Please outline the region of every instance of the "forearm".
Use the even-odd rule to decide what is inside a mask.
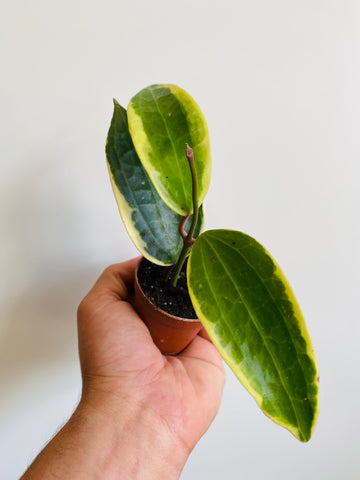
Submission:
[[[160,425],[158,421],[152,418],[152,412],[134,408],[126,409],[121,417],[105,415],[92,405],[82,401],[69,421],[39,455],[21,480],[55,480],[60,479],[83,480],[150,480],[164,478],[171,480],[177,480],[186,461],[188,453],[182,445],[177,443],[165,426]]]

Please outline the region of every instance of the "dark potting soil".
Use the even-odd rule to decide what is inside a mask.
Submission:
[[[188,291],[186,273],[186,261],[179,276],[176,287],[172,286],[170,281],[166,281],[166,276],[170,267],[165,267],[154,264],[143,258],[138,270],[138,278],[140,286],[145,294],[155,305],[168,313],[179,317],[191,319],[196,319],[197,317],[191,302]]]

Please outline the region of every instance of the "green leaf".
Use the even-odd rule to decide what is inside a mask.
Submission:
[[[135,245],[143,256],[154,263],[165,265],[173,264],[177,261],[182,247],[182,240],[178,232],[178,225],[181,217],[173,211],[162,201],[151,182],[138,157],[134,148],[128,128],[126,110],[114,100],[114,112],[108,135],[106,147],[106,153],[111,183],[121,216],[128,232]],[[195,236],[198,235],[203,223],[203,211],[201,208]],[[187,228],[189,228],[190,220],[187,221]]]
[[[194,150],[194,157],[198,180],[198,204],[202,204],[210,183],[211,167],[211,159],[209,135],[205,119],[199,107],[188,93],[175,85],[163,85],[159,84],[150,86],[142,90],[131,99],[128,108],[128,114],[129,128],[135,148],[144,167],[163,201],[172,209],[183,216],[192,212],[192,185],[190,171],[185,153],[185,143],[189,144]]]
[[[188,279],[190,295],[196,312],[216,347],[235,374],[255,399],[266,415],[295,435],[301,441],[309,441],[318,413],[318,372],[312,344],[300,309],[289,284],[278,266],[266,250],[254,239],[242,233],[228,230],[211,230],[199,236],[192,249],[188,266]]]

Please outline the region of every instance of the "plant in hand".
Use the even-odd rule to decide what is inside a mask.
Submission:
[[[204,218],[202,205],[210,184],[211,162],[209,135],[205,119],[199,107],[188,93],[174,85],[153,85],[142,90],[131,99],[127,111],[114,100],[114,112],[108,135],[106,151],[111,182],[120,213],[129,234],[137,248],[158,273],[162,285],[157,290],[177,291],[187,285],[193,309],[221,355],[267,416],[290,431],[301,441],[309,441],[318,413],[318,371],[312,344],[301,311],[290,286],[274,259],[255,239],[243,233],[232,230],[213,230],[202,233]]]

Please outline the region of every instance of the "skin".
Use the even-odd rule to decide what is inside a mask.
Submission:
[[[78,328],[79,350],[83,384],[83,392],[79,405],[68,422],[43,450],[20,480],[51,480],[55,479],[90,480],[134,479],[149,480],[163,478],[170,480],[178,479],[191,451],[212,422],[219,408],[225,379],[222,359],[203,330],[179,356],[163,356],[154,344],[146,327],[129,302],[136,267],[140,259],[134,259],[127,262],[110,266],[103,273],[78,308]]]

